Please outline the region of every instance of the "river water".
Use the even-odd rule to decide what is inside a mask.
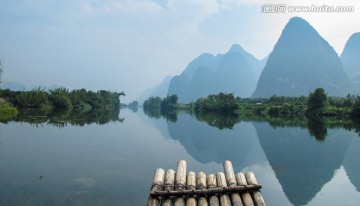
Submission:
[[[208,174],[223,171],[222,164],[224,160],[232,161],[235,172],[251,170],[255,173],[259,182],[263,185],[262,192],[267,205],[360,205],[360,136],[353,130],[340,127],[325,128],[315,131],[303,126],[275,125],[265,121],[240,121],[227,127],[219,127],[214,120],[204,121],[189,114],[179,114],[174,118],[168,120],[159,116],[151,118],[140,109],[136,112],[128,109],[122,109],[117,119],[109,121],[90,121],[80,124],[72,122],[63,122],[56,124],[48,120],[34,123],[30,121],[7,121],[0,124],[0,205],[146,205],[154,170],[159,167],[166,169],[176,169],[176,162],[181,159],[186,160],[188,169],[196,172],[203,171]]]

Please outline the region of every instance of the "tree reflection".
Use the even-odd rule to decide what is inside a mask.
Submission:
[[[318,141],[324,141],[326,137],[327,133],[327,128],[323,119],[324,118],[308,118],[308,124],[307,124],[310,135],[315,137]]]
[[[202,113],[200,112],[196,112],[195,115],[197,119],[198,120],[204,122],[213,127],[217,127],[219,129],[231,129],[233,128],[235,124],[239,123],[241,119],[236,115],[232,114],[225,113],[207,112]]]
[[[177,111],[175,110],[167,110],[169,111],[162,110],[159,108],[149,108],[143,107],[143,110],[145,114],[152,118],[159,119],[162,117],[168,121],[175,123],[177,122]]]
[[[336,117],[328,117],[310,118],[303,116],[296,116],[280,117],[253,115],[242,115],[238,116],[235,114],[211,112],[201,112],[181,111],[175,110],[165,111],[158,108],[149,109],[143,108],[144,113],[150,117],[158,119],[163,118],[173,123],[177,122],[179,112],[184,113],[182,112],[188,113],[191,115],[195,114],[196,119],[201,122],[206,122],[210,126],[215,127],[221,130],[224,129],[231,129],[237,124],[242,121],[249,122],[267,122],[274,128],[281,127],[279,128],[294,127],[306,128],[309,130],[309,134],[314,137],[319,141],[324,141],[327,135],[327,128],[343,128],[347,130],[353,130],[360,135],[360,119],[349,118],[343,117],[342,118]]]
[[[105,124],[109,122],[123,122],[124,118],[119,118],[120,109],[106,110],[96,110],[86,111],[65,109],[61,110],[51,110],[28,109],[20,111],[18,116],[12,119],[9,119],[6,123],[10,121],[23,122],[29,123],[33,126],[38,127],[46,124],[61,128],[69,125],[82,126],[95,123],[100,125]]]

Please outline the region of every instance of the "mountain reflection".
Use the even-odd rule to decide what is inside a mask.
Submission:
[[[349,144],[348,150],[347,150],[345,159],[344,160],[343,165],[351,182],[355,187],[358,192],[360,192],[360,164],[359,160],[360,154],[360,138],[358,137],[356,138],[352,138],[351,142]]]
[[[304,205],[314,198],[324,185],[331,180],[336,169],[339,169],[344,159],[347,148],[349,144],[350,138],[343,138],[340,132],[334,134],[321,143],[316,142],[310,135],[308,131],[300,128],[290,128],[274,129],[269,124],[263,123],[254,123],[260,143],[273,170],[283,189],[290,202],[295,205]]]
[[[214,127],[210,127],[206,124],[200,122],[193,116],[185,114],[179,114],[176,123],[168,122],[168,128],[171,138],[179,141],[193,158],[202,163],[208,163],[212,162],[221,163],[225,160],[230,160],[237,171],[245,167],[248,162],[246,162],[250,151],[256,142],[256,134],[254,129],[249,122],[235,125],[232,130],[220,130]]]
[[[349,119],[339,119],[321,118],[317,119],[297,118],[289,118],[285,119],[279,118],[237,118],[223,117],[219,115],[195,116],[184,114],[178,114],[176,123],[167,121],[168,132],[171,138],[178,141],[192,157],[201,163],[215,162],[219,164],[228,159],[233,162],[235,171],[241,170],[255,163],[253,155],[264,153],[272,170],[266,174],[274,174],[287,198],[292,205],[305,205],[315,198],[324,185],[332,180],[337,170],[343,166],[352,184],[360,191],[360,165],[358,159],[360,151],[359,122]]]
[[[124,118],[119,118],[120,111],[119,109],[111,110],[93,110],[89,111],[67,110],[51,110],[28,109],[20,111],[17,117],[1,122],[6,123],[11,121],[20,122],[25,122],[37,127],[45,124],[51,125],[57,127],[65,127],[69,125],[78,126],[83,126],[87,124],[97,124],[102,125],[111,122],[123,122]]]

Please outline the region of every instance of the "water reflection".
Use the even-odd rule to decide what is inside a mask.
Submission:
[[[93,110],[89,111],[71,110],[52,110],[30,109],[24,109],[14,118],[1,121],[3,123],[7,123],[11,121],[20,122],[25,122],[37,127],[45,124],[50,125],[57,127],[65,127],[69,125],[82,126],[89,124],[97,124],[101,125],[106,124],[110,122],[122,122],[126,119],[119,117],[121,109],[107,110]]]
[[[318,141],[324,141],[326,137],[327,133],[327,129],[324,121],[323,118],[319,117],[321,118],[309,118],[308,121],[308,128],[310,135],[315,137]]]
[[[231,129],[233,128],[235,124],[239,123],[241,120],[239,117],[233,114],[220,113],[212,112],[200,113],[196,112],[195,115],[198,121],[206,122],[209,126],[216,127],[220,129]]]
[[[188,153],[195,159],[204,164],[211,162],[221,163],[227,159],[232,161],[237,171],[254,164],[256,158],[252,156],[256,153],[264,153],[272,171],[266,173],[274,174],[289,202],[293,205],[306,205],[317,196],[324,186],[334,178],[334,174],[343,167],[351,182],[359,192],[360,184],[360,167],[357,160],[360,154],[360,139],[357,134],[359,130],[359,122],[355,120],[323,118],[314,119],[300,118],[273,118],[269,119],[263,118],[232,118],[214,114],[192,116],[185,114],[177,114],[177,123],[167,122],[169,135],[173,140],[178,140]],[[254,148],[262,148],[254,152]]]
[[[255,131],[253,127],[251,127],[251,123],[244,123],[235,125],[232,130],[220,130],[215,127],[210,127],[202,122],[200,122],[193,116],[186,114],[179,114],[176,123],[168,122],[168,130],[171,138],[179,141],[193,158],[202,163],[208,163],[212,162],[221,163],[225,160],[229,160],[233,162],[234,167],[239,170],[245,167],[250,162],[247,162],[248,156],[252,148],[257,140]]]
[[[161,110],[160,108],[156,108],[148,109],[144,107],[143,109],[144,113],[148,115],[150,117],[158,119],[161,118],[165,118],[166,120],[174,123],[177,122],[177,114],[178,112],[174,110],[168,111]]]
[[[353,138],[349,144],[348,150],[346,152],[346,156],[344,160],[343,165],[349,178],[351,182],[355,187],[358,192],[360,192],[360,163],[359,159],[360,155],[360,138]]]
[[[335,170],[339,169],[343,162],[350,139],[342,136],[343,132],[335,131],[325,139],[327,140],[320,143],[316,142],[305,129],[291,127],[280,129],[273,129],[269,124],[263,123],[254,123],[260,143],[272,168],[284,191],[290,202],[294,205],[306,205],[321,189],[324,185],[332,179]]]
[[[360,201],[360,165],[358,160],[360,153],[360,137],[356,134],[358,122],[351,120],[326,118],[315,121],[291,118],[283,119],[243,118],[237,123],[227,120],[220,124],[211,122],[222,122],[221,117],[201,117],[207,120],[199,121],[200,117],[185,113],[175,114],[176,118],[161,114],[156,118],[149,118],[140,110],[136,113],[126,109],[120,112],[127,119],[122,124],[118,114],[97,113],[91,114],[81,113],[73,114],[69,111],[60,111],[56,113],[33,113],[29,111],[17,120],[0,125],[0,197],[0,205],[145,205],[155,168],[160,167],[165,169],[176,168],[176,162],[180,159],[187,160],[189,168],[195,171],[214,172],[222,170],[222,162],[227,159],[231,160],[236,171],[253,169],[263,187],[262,192],[268,205],[330,205],[341,201],[342,205],[357,205]],[[29,121],[38,122],[42,126],[38,128],[34,127],[35,123],[24,123]],[[108,120],[111,124],[100,125]],[[318,131],[319,124],[323,128]]]

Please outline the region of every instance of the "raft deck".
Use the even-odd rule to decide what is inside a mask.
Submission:
[[[224,172],[218,172],[216,175],[212,174],[207,175],[200,171],[196,176],[195,172],[191,171],[187,173],[187,165],[185,160],[178,161],[176,173],[174,170],[170,169],[165,172],[162,168],[158,168],[155,172],[147,205],[150,206],[197,206],[208,206],[206,205],[215,206],[266,206],[265,202],[260,191],[262,186],[258,183],[253,172],[249,171],[245,173],[240,172],[235,175],[231,161],[225,161],[223,164]]]

